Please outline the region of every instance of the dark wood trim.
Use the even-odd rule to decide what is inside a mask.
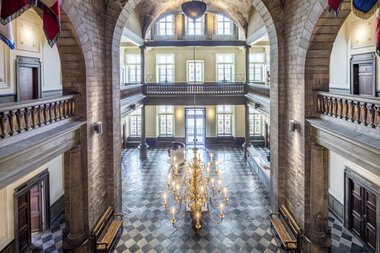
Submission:
[[[20,86],[20,82],[19,84],[20,76],[20,67],[24,67],[35,68],[37,69],[38,74],[37,95],[36,99],[37,99],[42,97],[41,76],[41,62],[39,58],[21,56],[17,56],[16,61],[16,85],[17,101],[20,101],[20,92],[19,94]]]
[[[15,94],[3,94],[5,95],[0,95],[0,103],[8,103],[15,102],[17,98],[17,95]]]
[[[334,218],[338,219],[343,225],[344,221],[344,205],[333,196],[334,195],[329,194],[329,208],[330,212],[336,217]]]
[[[356,173],[356,172],[347,167],[346,166],[344,173],[344,190],[345,188],[344,197],[344,225],[347,229],[351,230],[350,223],[351,225],[351,217],[350,213],[352,209],[351,204],[352,206],[350,193],[352,191],[350,182],[353,181],[357,184],[366,189],[366,191],[370,192],[376,195],[376,215],[377,213],[376,228],[377,233],[376,236],[376,250],[380,249],[380,233],[377,231],[380,231],[380,219],[378,214],[380,213],[380,186],[373,183],[369,180]],[[362,241],[360,237],[359,239]]]
[[[19,252],[19,240],[18,227],[19,229],[18,220],[18,198],[24,194],[29,191],[35,186],[43,181],[43,187],[44,205],[45,209],[43,213],[44,213],[44,217],[45,223],[42,227],[44,231],[45,230],[50,228],[50,214],[48,209],[50,206],[50,199],[49,178],[49,174],[48,169],[46,169],[39,174],[23,184],[19,186],[15,189],[14,196],[14,234],[16,246],[16,252]]]
[[[372,96],[376,96],[376,56],[374,52],[370,52],[372,53],[368,53],[352,55],[350,61],[350,72],[351,70],[350,77],[350,93],[358,95],[358,92],[354,89],[356,89],[356,87],[354,83],[354,65],[363,64],[371,64],[372,68]]]
[[[0,251],[0,253],[12,253],[16,252],[15,245],[15,240],[14,240],[10,242],[4,249]]]
[[[244,47],[247,45],[245,41],[231,40],[233,41],[213,40],[201,40],[195,41],[187,40],[189,41],[184,40],[180,41],[176,40],[178,41],[148,41],[144,43],[144,47],[169,47],[173,46],[178,47],[183,47],[200,46],[205,47],[226,46],[234,46],[239,47],[243,46]]]

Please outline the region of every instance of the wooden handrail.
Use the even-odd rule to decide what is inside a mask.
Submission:
[[[322,91],[317,91],[317,107],[316,109],[319,113],[351,122],[372,128],[380,128],[380,99],[372,97],[366,97],[355,95],[336,94]]]
[[[59,97],[48,98],[9,103],[0,105],[0,138],[3,139],[14,135],[50,124],[74,116],[76,112],[76,101],[75,95],[68,95]]]

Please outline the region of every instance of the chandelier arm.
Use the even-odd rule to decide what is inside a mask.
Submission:
[[[185,210],[179,223],[172,223],[174,228],[178,228],[182,226],[185,220],[186,214],[186,210]]]
[[[222,218],[221,217],[219,221],[212,218],[212,215],[208,205],[207,206],[207,212],[209,217],[212,222],[216,224],[220,224],[224,219]],[[218,217],[220,217],[219,215]]]

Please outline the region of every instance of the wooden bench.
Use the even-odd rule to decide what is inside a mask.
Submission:
[[[281,242],[281,247],[288,252],[294,252],[299,253],[301,249],[302,230],[291,214],[289,210],[282,204],[279,209],[279,213],[274,213],[270,214],[271,226],[275,233],[279,238]]]
[[[123,214],[114,214],[114,210],[110,205],[104,212],[96,224],[94,228],[91,233],[94,243],[94,252],[111,252],[116,244],[122,233],[123,227]]]

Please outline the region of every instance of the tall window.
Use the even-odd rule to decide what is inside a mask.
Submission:
[[[252,53],[254,54],[250,54],[250,64],[249,66],[250,82],[266,82],[265,76],[265,53]]]
[[[169,15],[159,20],[157,24],[157,31],[158,35],[168,36],[169,35],[173,35],[174,33],[174,17],[173,15]]]
[[[233,106],[229,105],[221,105],[217,106],[217,135],[220,136],[228,136],[232,135],[232,122],[233,110]]]
[[[250,136],[262,136],[262,118],[261,114],[253,110],[250,110],[249,119],[249,124]]]
[[[204,79],[203,66],[203,61],[188,61],[187,64],[187,82],[190,83],[194,83],[194,82],[198,83],[202,83]]]
[[[134,55],[127,55],[126,60],[126,83],[136,83],[141,82],[141,56],[137,54],[132,54]]]
[[[217,34],[220,35],[232,35],[233,33],[233,25],[232,21],[228,18],[222,15],[217,15]]]
[[[234,54],[217,54],[216,56],[217,70],[217,82],[233,82],[234,80]]]
[[[129,128],[130,132],[130,137],[141,137],[141,109],[137,109],[139,110],[135,110],[130,116],[130,124]]]
[[[172,106],[160,106],[158,107],[159,127],[159,135],[162,136],[173,136],[174,134],[174,107]]]
[[[194,20],[187,18],[188,32],[189,35],[201,35],[203,34],[202,29],[202,18],[197,18],[194,23]]]
[[[156,67],[157,71],[157,82],[164,83],[170,82],[174,82],[174,54],[158,54],[157,57],[157,63]]]

